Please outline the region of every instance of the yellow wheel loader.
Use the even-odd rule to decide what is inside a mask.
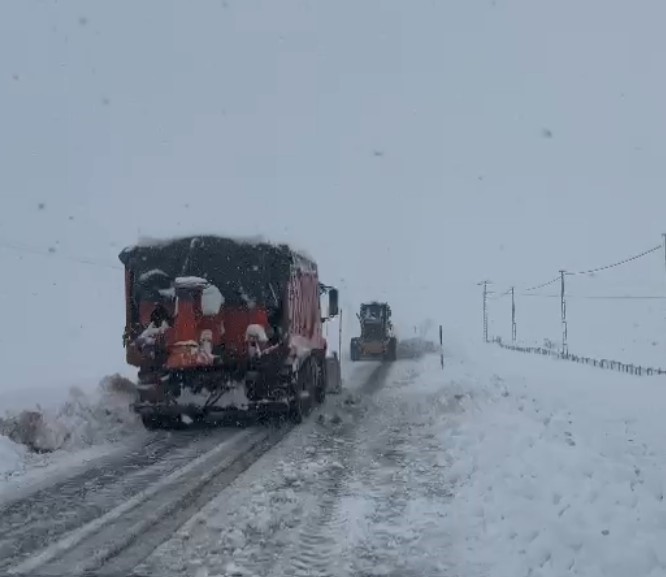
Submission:
[[[374,301],[362,304],[357,315],[361,328],[361,335],[351,339],[350,348],[350,356],[352,361],[371,359],[380,359],[390,361],[395,361],[397,357],[397,340],[391,320],[391,309],[388,304]]]

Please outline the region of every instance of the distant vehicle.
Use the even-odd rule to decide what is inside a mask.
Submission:
[[[189,421],[227,415],[236,411],[254,411],[266,414],[282,413],[299,423],[315,404],[323,401],[326,393],[327,369],[338,357],[326,359],[327,343],[322,330],[323,323],[338,313],[338,291],[319,283],[317,263],[287,246],[213,236],[196,236],[171,240],[144,242],[124,250],[119,257],[125,267],[126,325],[123,339],[128,363],[139,368],[138,397],[133,406],[147,428],[173,428]],[[320,300],[321,294],[328,294],[328,317],[322,318]]]
[[[352,361],[367,359],[380,358],[390,361],[395,361],[397,357],[397,340],[391,320],[391,308],[387,303],[372,302],[362,304],[357,317],[360,323],[361,331],[361,336],[352,338],[350,344],[350,355]]]

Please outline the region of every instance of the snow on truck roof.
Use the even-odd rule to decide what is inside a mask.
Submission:
[[[167,293],[176,283],[176,279],[196,278],[214,285],[220,292],[224,301],[230,305],[248,303],[264,305],[277,304],[280,295],[284,292],[292,266],[317,271],[316,263],[285,244],[274,244],[258,239],[236,239],[210,235],[202,235],[168,239],[143,239],[136,245],[127,248],[120,253],[119,258],[124,265],[133,272],[136,279],[133,289],[135,300],[152,300],[169,297]]]
[[[315,264],[315,259],[309,254],[301,248],[297,248],[287,243],[281,243],[273,242],[260,235],[249,237],[228,237],[212,234],[201,234],[199,235],[189,235],[161,238],[143,236],[133,245],[125,248],[120,255],[120,259],[124,264],[123,254],[143,248],[153,249],[166,248],[183,243],[191,243],[195,240],[210,241],[208,242],[233,243],[249,247],[262,248],[266,248],[270,247],[288,252],[300,259],[308,261],[312,264]]]

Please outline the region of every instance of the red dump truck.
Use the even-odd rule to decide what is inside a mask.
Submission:
[[[128,364],[138,367],[138,394],[133,407],[147,428],[175,428],[198,419],[206,420],[238,411],[285,415],[299,423],[315,404],[323,401],[331,377],[339,379],[338,357],[327,357],[327,343],[323,335],[323,322],[338,314],[338,290],[320,283],[316,262],[284,244],[276,245],[263,241],[240,240],[208,235],[160,241],[145,241],[122,251],[119,257],[125,268],[126,323],[123,339]],[[328,294],[327,316],[322,315],[321,296]]]

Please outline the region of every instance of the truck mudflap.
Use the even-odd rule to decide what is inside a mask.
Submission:
[[[331,357],[326,357],[325,364],[326,392],[330,394],[337,394],[341,393],[342,389],[341,367],[340,360],[336,353]]]

